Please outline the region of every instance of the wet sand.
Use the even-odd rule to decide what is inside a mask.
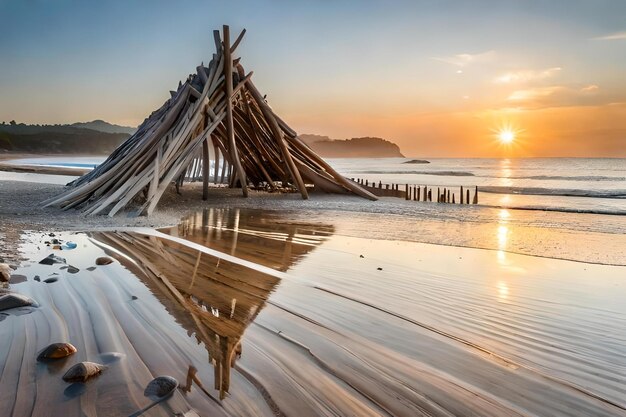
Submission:
[[[0,322],[0,401],[15,415],[127,415],[150,403],[143,395],[144,386],[156,375],[173,375],[187,389],[190,369],[198,369],[189,390],[181,389],[169,400],[151,409],[146,415],[171,415],[195,410],[200,415],[269,416],[370,415],[395,416],[446,415],[626,415],[626,342],[625,268],[519,255],[502,251],[452,247],[386,239],[366,239],[341,232],[350,229],[350,219],[335,217],[309,222],[294,214],[231,209],[210,209],[191,216],[178,226],[160,230],[142,229],[60,235],[79,244],[77,249],[59,252],[42,245],[46,235],[31,233],[20,249],[27,260],[15,273],[24,277],[9,287],[36,300],[40,307],[5,311]],[[75,387],[60,380],[63,371],[81,359],[109,364],[102,376]],[[34,362],[38,350],[55,341],[70,341],[79,351],[60,364],[45,365]],[[73,275],[61,265],[41,265],[36,262],[53,251],[81,270]],[[116,262],[90,270],[98,256],[111,255]],[[36,274],[42,280],[56,273],[59,281],[47,284],[33,280]]]

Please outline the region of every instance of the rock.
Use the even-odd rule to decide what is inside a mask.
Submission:
[[[77,268],[71,265],[70,265],[67,270],[67,272],[71,274],[75,274],[79,272],[80,270]]]
[[[411,160],[403,162],[403,164],[429,164],[430,162],[431,161],[415,159],[413,160]]]
[[[35,305],[35,302],[31,299],[21,294],[17,293],[7,293],[0,295],[0,311],[21,307],[25,307]]]
[[[12,276],[11,274],[10,283],[12,284],[16,284],[20,283],[25,282],[27,281],[27,277],[24,275],[17,274],[13,274]]]
[[[54,250],[62,250],[62,249],[61,245],[53,245],[52,248]]]
[[[360,258],[364,258],[364,255],[360,255]]]
[[[85,361],[74,365],[62,376],[63,380],[67,382],[84,382],[91,378],[95,377],[101,374],[101,373],[108,368],[104,365],[92,362]]]
[[[38,282],[40,282],[40,277],[39,275],[35,275],[33,279]]]
[[[45,283],[53,283],[58,281],[58,278],[54,277],[50,277],[52,278],[48,278],[43,281]]]
[[[72,344],[68,343],[52,343],[45,348],[39,353],[37,357],[37,361],[45,361],[64,358],[69,356],[77,352],[77,350]]]
[[[144,391],[144,396],[159,399],[166,397],[172,394],[179,384],[177,380],[170,376],[159,376],[151,381],[146,387]]]
[[[0,282],[7,282],[11,279],[11,275],[12,269],[8,264],[4,263],[0,263]]]
[[[137,300],[138,298],[138,297],[133,295],[132,297],[131,295],[131,300]]]
[[[378,267],[377,270],[381,271],[384,269],[382,267]]]
[[[49,265],[58,264],[65,264],[66,260],[53,254],[50,254],[50,255],[39,262],[39,264]]]
[[[90,271],[90,272],[95,270],[97,268],[95,267],[91,266],[93,267],[89,267],[85,269],[88,271]]]
[[[111,258],[107,257],[101,257],[97,258],[95,263],[99,266],[108,265],[114,262]]]

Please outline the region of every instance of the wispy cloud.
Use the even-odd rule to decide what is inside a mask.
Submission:
[[[516,101],[525,102],[539,99],[552,96],[561,91],[565,91],[565,87],[559,86],[551,86],[549,87],[544,87],[527,89],[519,90],[514,91],[508,98],[509,101]]]
[[[510,103],[514,103],[519,106],[527,108],[555,107],[560,106],[599,104],[601,103],[606,104],[606,98],[598,94],[600,89],[597,85],[593,84],[580,87],[574,87],[557,85],[553,86],[524,89],[514,91],[507,99]]]
[[[484,62],[489,61],[495,58],[496,54],[494,50],[484,52],[475,54],[464,53],[446,57],[432,57],[431,59],[453,65],[459,67],[465,67],[471,64],[480,62]]]
[[[599,90],[599,86],[592,84],[590,85],[589,85],[580,89],[580,92],[583,93],[594,93]]]
[[[554,67],[539,71],[531,70],[524,70],[509,72],[501,75],[495,78],[493,82],[501,84],[524,83],[549,78],[559,73],[563,69],[559,67]]]
[[[592,38],[594,40],[626,40],[626,31],[620,31],[622,32],[617,32],[603,36]]]

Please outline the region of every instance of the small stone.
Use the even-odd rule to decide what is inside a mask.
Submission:
[[[14,308],[31,306],[35,304],[33,300],[21,294],[17,293],[8,293],[0,295],[0,311],[6,310]]]
[[[89,267],[85,269],[88,271],[90,271],[90,272],[95,270],[97,268],[95,267],[91,266],[93,267]]]
[[[166,397],[172,394],[179,384],[177,380],[170,376],[159,376],[151,381],[146,387],[144,391],[144,396],[149,397],[155,397],[158,399]]]
[[[377,270],[381,271],[384,269],[382,267],[378,267]]]
[[[100,375],[107,367],[98,363],[90,362],[84,361],[86,362],[81,362],[71,367],[62,377],[64,381],[69,382],[84,382],[93,377]]]
[[[360,255],[360,258],[364,258],[364,255]]]
[[[132,297],[131,295],[131,300],[136,300],[139,298],[133,295]]]
[[[99,266],[108,265],[114,262],[113,261],[111,258],[107,257],[100,257],[96,259],[95,263]]]
[[[71,274],[75,274],[79,272],[80,270],[77,268],[71,265],[70,265],[67,270],[67,272]]]
[[[12,269],[8,264],[4,263],[0,263],[0,282],[7,282],[11,279],[11,275]]]
[[[65,264],[66,260],[53,254],[50,254],[50,255],[39,262],[39,264],[49,265],[58,264]]]
[[[45,348],[39,353],[37,357],[37,361],[45,361],[64,358],[69,356],[77,352],[77,350],[72,344],[68,343],[52,343]]]
[[[27,281],[27,277],[24,275],[17,274],[13,274],[10,279],[10,283],[15,284],[21,283]]]
[[[52,278],[48,278],[43,281],[45,283],[53,283],[58,281],[58,278],[54,277],[50,277]]]
[[[40,282],[40,277],[39,275],[35,275],[34,278],[35,281]]]

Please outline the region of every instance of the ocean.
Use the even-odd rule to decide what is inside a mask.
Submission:
[[[412,164],[408,158],[343,158],[327,160],[333,167],[348,178],[359,178],[371,182],[387,184],[399,184],[401,191],[406,185],[449,188],[459,201],[460,187],[470,188],[473,197],[474,187],[479,187],[479,205],[499,208],[615,215],[626,215],[626,159],[594,158],[539,158],[517,159],[461,159],[439,158],[428,159],[428,163]],[[15,164],[70,168],[93,168],[103,161],[105,157],[70,157],[64,156],[13,160]]]
[[[399,184],[402,190],[406,184],[433,187],[447,187],[455,193],[458,202],[460,187],[469,188],[479,187],[479,204],[501,208],[606,214],[626,214],[626,159],[557,158],[506,159],[428,159],[429,163],[417,164],[405,163],[411,159],[401,158],[382,158],[378,159],[328,159],[332,166],[349,178],[358,178],[377,183]]]

